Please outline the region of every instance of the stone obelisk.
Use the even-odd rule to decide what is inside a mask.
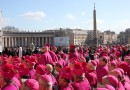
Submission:
[[[96,47],[98,46],[98,41],[97,30],[96,17],[96,16],[95,3],[94,4],[93,17],[93,46],[97,46]]]

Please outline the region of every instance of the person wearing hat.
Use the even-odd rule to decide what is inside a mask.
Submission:
[[[52,78],[48,75],[44,74],[46,75],[41,75],[38,80],[39,86],[39,90],[52,90]]]
[[[76,62],[77,63],[78,62],[77,58],[71,58],[69,62],[69,66],[71,66],[73,68]]]
[[[56,56],[57,47],[53,46],[49,52],[52,58],[53,63],[54,62],[58,61],[57,54]]]
[[[126,56],[124,58],[124,62],[123,62],[117,66],[122,69],[123,69],[126,75],[128,75],[129,79],[130,77],[130,57]]]
[[[4,78],[4,82],[7,83],[0,89],[3,90],[19,90],[19,88],[15,82],[14,84],[13,78],[15,74],[16,74],[14,69],[13,66],[14,65],[9,64],[5,64],[4,66],[3,64],[2,70],[2,74]]]
[[[111,90],[119,90],[117,89],[118,87],[118,79],[113,75],[107,75],[103,77],[102,80],[102,84],[97,86],[99,87],[97,88],[105,88]],[[106,86],[109,85],[109,87]]]
[[[99,64],[96,69],[97,77],[98,82],[101,83],[102,81],[102,77],[108,74],[108,64],[107,66],[108,61],[108,57],[107,56],[103,56],[99,58]]]
[[[125,90],[123,83],[121,82],[123,79],[123,75],[119,69],[120,68],[117,68],[112,70],[107,74],[112,75],[114,75],[118,80],[118,89],[116,90]]]
[[[70,85],[71,81],[72,77],[73,79],[73,75],[72,68],[69,66],[67,66],[63,68],[62,69],[60,73],[58,81],[59,83],[59,90],[74,90],[72,86]]]
[[[67,60],[68,60],[68,54],[63,51],[63,49],[61,49],[58,53],[61,57],[62,59]]]
[[[55,76],[58,83],[60,82],[58,82],[59,76],[59,74],[64,66],[64,63],[62,61],[58,61],[55,65],[55,67],[54,76]]]
[[[97,65],[96,61],[92,60],[88,61],[88,62],[86,66],[87,66],[87,69],[85,73],[85,76],[88,80],[91,86],[91,88],[96,88],[97,86],[97,80],[96,69]]]
[[[69,58],[68,56],[69,60],[72,58],[77,58],[79,61],[80,56],[79,58],[79,53],[77,52],[76,47],[75,45],[71,44],[69,48]]]
[[[108,84],[104,85],[103,85],[96,88],[95,90],[117,90],[115,88]]]
[[[37,80],[33,79],[28,79],[24,81],[23,84],[23,88],[20,90],[39,90],[39,84]]]
[[[115,61],[115,54],[110,54],[109,56],[110,60],[108,61]]]
[[[26,65],[29,70],[29,75],[30,79],[35,79],[36,69],[35,71],[34,67],[36,63],[36,59],[35,58],[31,56],[31,58],[29,59],[27,59]]]
[[[117,62],[117,64],[119,64],[123,61],[121,61],[121,56],[122,56],[120,51],[116,51],[115,54],[115,59]]]
[[[23,63],[19,64],[18,68],[19,66],[18,71],[19,75],[21,78],[25,78],[29,79],[29,70],[26,65],[25,63]]]
[[[116,68],[117,68],[116,61],[114,59],[113,61],[109,61],[108,66],[108,71],[110,71]]]
[[[43,54],[41,56],[38,62],[38,64],[43,64],[44,65],[49,64],[53,62],[51,55],[50,55],[48,46],[43,46],[42,49]]]
[[[81,63],[79,62],[77,62],[74,66],[73,70],[74,76],[74,83],[72,83],[72,88],[73,86],[74,90],[91,90],[91,87],[88,81],[85,77],[84,69],[83,68]]]
[[[110,52],[109,48],[107,47],[103,47],[103,50],[101,51],[99,56],[101,57],[104,56],[108,56]]]
[[[63,66],[64,67],[68,65],[68,62],[62,58],[59,54],[57,54],[58,60],[57,62],[61,62]]]
[[[56,56],[58,56],[58,60],[55,64],[55,71],[59,74],[62,68],[66,66],[67,66],[67,61],[64,60],[64,58],[63,60],[59,54]]]
[[[37,65],[36,69],[36,73],[35,78],[37,81],[41,74],[42,75],[43,75],[47,73],[47,69],[46,66],[42,65],[44,64],[41,64]]]

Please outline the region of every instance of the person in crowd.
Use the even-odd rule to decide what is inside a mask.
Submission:
[[[31,53],[35,54],[38,54],[39,52],[39,47],[36,47],[34,51]]]
[[[124,57],[129,55],[130,53],[130,46],[124,46],[124,49],[122,57],[124,61]]]
[[[5,64],[4,66],[3,64],[2,71],[4,79],[5,84],[6,83],[1,89],[2,90],[19,90],[19,88],[15,82],[14,84],[13,78],[15,74],[15,71],[12,64]]]
[[[47,72],[46,74],[50,76],[52,80],[53,90],[57,90],[58,86],[57,80],[56,79],[53,75],[53,66],[50,64],[46,64]]]
[[[43,54],[41,56],[38,62],[38,64],[44,64],[42,65],[51,64],[53,62],[52,59],[51,55],[50,55],[48,46],[43,46],[42,49]]]
[[[46,75],[41,75],[38,80],[39,86],[39,90],[52,90],[53,88],[52,82],[52,78],[48,75],[44,74]]]
[[[73,86],[74,90],[91,90],[91,87],[88,80],[85,78],[85,74],[81,63],[79,62],[77,62],[74,66],[73,70],[74,76],[74,83],[72,83],[72,88]]]
[[[37,80],[33,79],[27,79],[27,81],[26,79],[24,83],[23,81],[23,88],[20,90],[39,90],[39,84]]]
[[[91,88],[96,88],[97,86],[97,76],[96,72],[97,62],[95,60],[92,60],[88,61],[88,62],[86,66],[87,66],[87,69],[85,73],[85,76],[88,80],[91,86]]]
[[[101,58],[100,56],[99,63],[99,64],[96,69],[97,77],[98,82],[101,83],[102,81],[102,77],[108,74],[108,66],[107,65],[108,61],[108,57],[106,56],[102,56]]]
[[[38,80],[38,78],[42,75],[46,74],[47,73],[47,69],[46,66],[42,65],[44,64],[39,64],[38,66],[37,64],[36,71],[35,79]]]
[[[116,61],[112,60],[114,61],[109,61],[108,66],[108,71],[110,71],[116,68],[117,68]]]
[[[71,81],[73,77],[73,72],[71,67],[69,66],[67,66],[63,68],[62,69],[60,73],[58,81],[59,83],[59,90],[74,90],[72,86],[71,87],[71,82],[73,81]]]
[[[35,75],[36,71],[35,71],[34,67],[36,63],[36,58],[32,56],[30,56],[30,58],[25,60],[27,68],[29,69],[29,75],[30,79],[35,79]]]
[[[118,86],[118,79],[113,75],[107,75],[102,78],[102,83],[100,85],[99,83],[96,90],[108,90],[106,89],[111,90],[117,90]]]
[[[117,66],[122,69],[123,69],[126,75],[128,75],[129,79],[130,77],[130,57],[129,56],[125,56],[124,58],[124,62],[123,62]]]
[[[77,53],[76,46],[72,44],[71,44],[69,48],[69,60],[72,58],[77,58],[79,60],[80,57],[78,51]]]
[[[120,68],[115,68],[117,69],[114,69],[110,71],[109,71],[108,75],[114,75],[118,80],[118,86],[117,90],[125,90],[125,89],[121,81],[123,80],[123,75],[119,69]]]
[[[53,63],[54,62],[57,62],[58,60],[56,53],[57,49],[57,47],[53,46],[49,52],[52,58]]]

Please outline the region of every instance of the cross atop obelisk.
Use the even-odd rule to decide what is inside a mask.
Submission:
[[[94,4],[94,11],[95,9],[95,2]]]
[[[93,17],[93,45],[97,47],[98,46],[98,42],[97,31],[97,27],[96,20],[96,16],[95,3],[94,4]]]

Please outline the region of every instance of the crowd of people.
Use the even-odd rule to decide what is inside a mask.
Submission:
[[[68,49],[64,48],[58,48],[47,44],[42,47],[40,52],[37,48],[33,51],[30,49],[25,49],[28,51],[22,51],[22,57],[19,57],[18,53],[18,49],[11,49],[10,52],[7,48],[3,50],[3,51],[0,57],[0,90],[130,90],[130,53],[129,46],[123,45],[104,46],[92,47],[85,47],[80,45],[78,46],[71,44]]]

